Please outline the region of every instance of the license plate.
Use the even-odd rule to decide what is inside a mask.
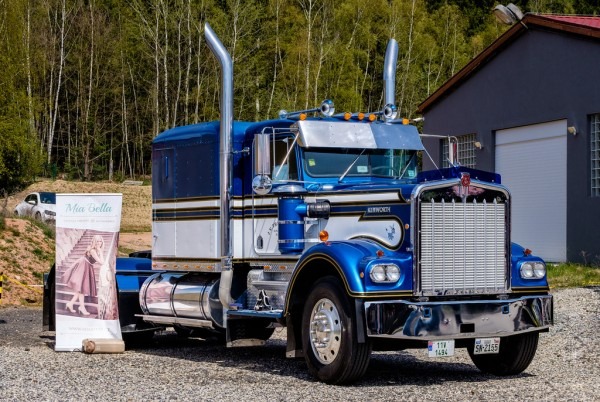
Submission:
[[[454,355],[454,340],[443,340],[441,341],[428,341],[428,353],[429,357],[445,357]]]
[[[495,354],[499,353],[500,338],[483,338],[479,339],[475,339],[474,350],[474,355],[483,354]]]

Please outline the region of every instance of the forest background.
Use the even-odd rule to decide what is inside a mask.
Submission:
[[[414,117],[416,106],[506,30],[491,14],[496,1],[452,0],[8,0],[0,1],[0,191],[11,193],[41,175],[85,180],[137,178],[150,176],[150,141],[163,130],[176,126],[218,119],[219,69],[203,38],[203,22],[209,22],[231,54],[234,64],[235,120],[275,119],[280,109],[295,110],[316,107],[324,98],[334,99],[338,111],[376,111],[383,107],[382,70],[387,39],[395,38],[399,44],[396,99],[400,117]],[[523,11],[537,13],[599,14],[598,1],[572,0],[514,1]]]

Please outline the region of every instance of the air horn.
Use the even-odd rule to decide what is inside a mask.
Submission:
[[[308,113],[312,113],[319,112],[325,117],[330,117],[334,114],[335,110],[334,104],[332,100],[327,99],[322,102],[320,106],[316,108],[298,111],[290,112],[283,110],[279,111],[279,119],[297,119],[302,120],[306,119]]]

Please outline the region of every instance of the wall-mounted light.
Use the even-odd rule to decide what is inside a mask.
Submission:
[[[527,29],[527,27],[522,21],[524,15],[522,11],[517,6],[511,3],[506,6],[502,5],[497,5],[493,10],[495,17],[502,23],[508,25],[512,25],[518,22],[525,28]]]
[[[511,25],[515,23],[520,21],[523,17],[523,13],[517,6],[511,3],[506,6],[502,5],[497,5],[493,11],[496,18],[501,22],[507,25]]]
[[[479,141],[475,141],[474,144],[475,148],[479,149],[479,150],[483,149],[483,144]]]
[[[577,135],[577,132],[576,127],[572,126],[570,126],[567,128],[567,132],[572,135],[575,136]]]

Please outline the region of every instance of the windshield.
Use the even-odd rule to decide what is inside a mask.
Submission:
[[[304,169],[310,177],[339,177],[374,176],[378,177],[411,179],[417,176],[417,151],[411,150],[358,149],[311,148],[304,151],[303,159]]]

